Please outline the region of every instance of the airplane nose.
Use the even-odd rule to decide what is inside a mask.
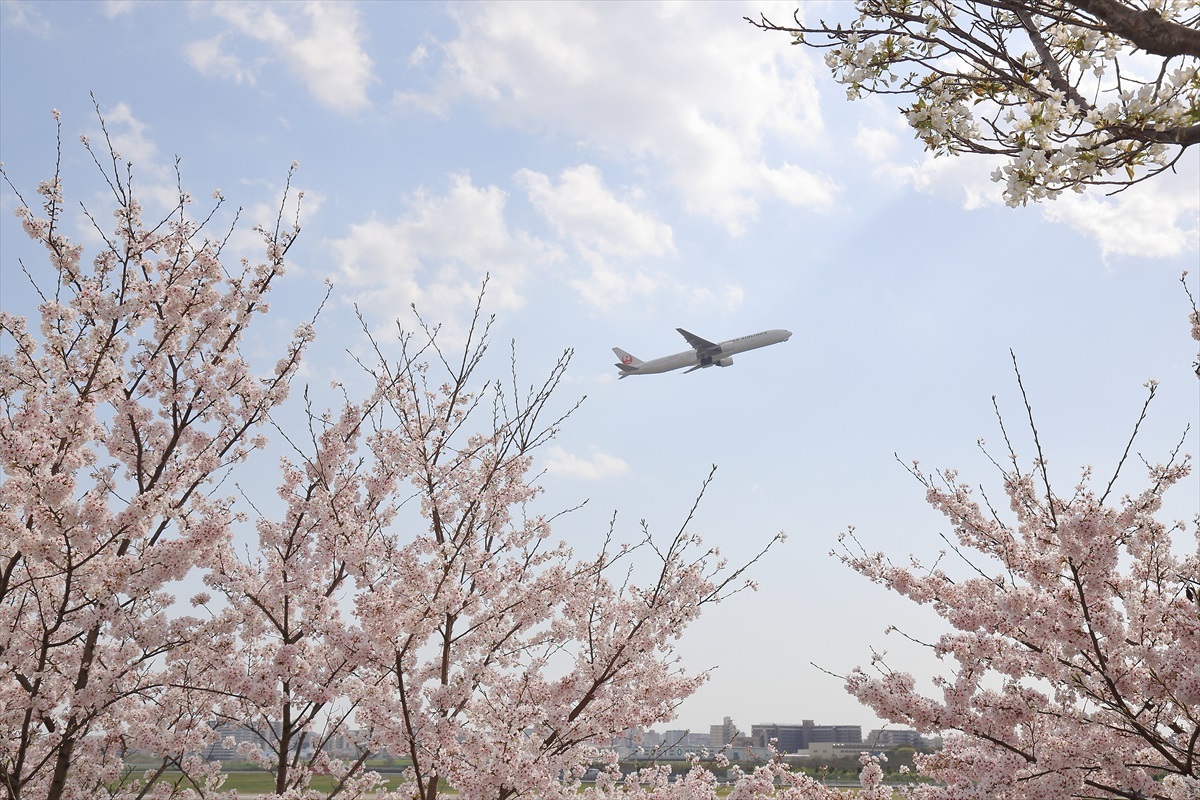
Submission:
[[[785,329],[785,330],[782,331],[784,335],[784,339],[782,340],[787,341],[792,336],[792,332]]]

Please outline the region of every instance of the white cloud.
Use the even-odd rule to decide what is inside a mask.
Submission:
[[[1097,241],[1105,258],[1116,255],[1156,258],[1170,258],[1200,249],[1200,196],[1195,189],[1200,183],[1200,159],[1192,158],[1190,164],[1182,167],[1178,176],[1163,175],[1132,187],[1112,197],[1107,197],[1095,188],[1084,194],[1065,194],[1042,205],[1046,219],[1067,224]]]
[[[1027,212],[1039,207],[1046,220],[1067,225],[1096,242],[1103,256],[1136,256],[1148,258],[1169,258],[1200,249],[1200,231],[1196,222],[1200,216],[1200,197],[1195,188],[1200,182],[1200,158],[1190,157],[1178,166],[1178,174],[1166,173],[1108,197],[1103,186],[1090,187],[1082,193],[1064,192],[1056,199],[1031,204]],[[910,184],[919,191],[951,198],[958,197],[967,210],[1003,203],[1002,185],[991,180],[989,173],[1004,160],[998,156],[970,155],[955,157],[936,157],[926,153],[920,162],[907,164],[884,160],[877,169],[877,173],[889,175],[895,180]]]
[[[884,127],[861,126],[854,139],[854,148],[869,161],[873,163],[887,162],[892,159],[899,146],[898,136],[892,131]]]
[[[1056,199],[1029,205],[1027,212],[1039,207],[1046,220],[1071,227],[1097,242],[1103,256],[1133,256],[1167,258],[1200,249],[1200,232],[1197,228],[1200,200],[1195,187],[1200,184],[1200,156],[1190,154],[1177,165],[1177,175],[1168,172],[1109,197],[1104,186],[1089,187],[1083,193],[1065,192]],[[979,154],[937,157],[919,150],[920,146],[912,141],[912,131],[902,116],[875,98],[869,98],[860,104],[864,117],[875,124],[862,126],[854,140],[855,149],[874,165],[874,174],[898,185],[909,185],[921,192],[960,201],[967,210],[1003,204],[1003,184],[992,181],[990,172],[1007,161],[1004,157]]]
[[[466,173],[453,174],[448,192],[438,195],[421,189],[407,199],[408,212],[391,222],[374,218],[352,225],[344,238],[330,241],[338,262],[339,283],[350,289],[360,304],[395,317],[404,315],[408,306],[414,302],[426,318],[451,321],[472,309],[484,274],[491,274],[488,293],[491,303],[512,309],[522,303],[521,291],[534,269],[561,259],[561,250],[523,231],[511,230],[505,218],[507,194],[495,186],[476,187]]]
[[[120,16],[133,13],[137,5],[146,5],[138,0],[105,0],[103,7],[103,12],[106,17],[110,19],[114,19]]]
[[[294,175],[285,204],[284,201],[284,175],[280,174],[278,182],[256,181],[249,185],[262,191],[257,195],[271,198],[244,204],[239,213],[239,223],[230,235],[224,249],[223,259],[230,264],[236,264],[243,258],[252,264],[262,263],[266,256],[266,245],[263,235],[253,228],[260,226],[269,231],[275,230],[277,221],[286,230],[299,218],[302,226],[310,224],[318,215],[324,199],[320,192],[300,186]],[[287,257],[288,275],[304,274],[310,270],[305,260],[321,261],[311,248],[298,246],[291,249]],[[229,197],[225,208],[240,198]]]
[[[520,170],[516,176],[516,183],[526,190],[535,209],[552,224],[559,236],[573,241],[577,247],[606,256],[629,258],[645,255],[661,256],[675,253],[671,227],[616,197],[607,189],[599,169],[591,165],[584,164],[563,170],[556,186],[548,176],[526,169]]]
[[[190,42],[184,46],[184,54],[187,61],[199,72],[206,77],[215,77],[232,80],[239,84],[244,83],[255,84],[255,76],[252,70],[243,66],[239,58],[223,49],[223,36],[219,35],[211,38]]]
[[[621,458],[600,452],[594,448],[586,459],[568,452],[560,446],[555,445],[549,449],[546,464],[546,469],[548,473],[588,480],[599,480],[626,473],[630,466]]]
[[[590,262],[588,274],[569,279],[569,285],[587,302],[598,309],[607,309],[619,304],[626,303],[633,297],[647,297],[665,290],[671,284],[660,274],[651,273],[638,269],[622,269],[601,259]]]
[[[126,161],[131,165],[136,198],[144,208],[144,219],[150,226],[174,212],[180,201],[180,188],[191,195],[192,203],[186,207],[186,215],[197,222],[207,216],[216,204],[211,194],[220,187],[205,184],[205,175],[188,170],[188,160],[184,161],[177,177],[172,159],[164,157],[152,135],[152,128],[137,116],[129,104],[119,103],[100,110],[104,125],[123,172]],[[277,182],[259,181],[247,184],[258,191],[254,195],[242,190],[229,196],[224,208],[207,228],[209,236],[233,222],[233,208],[240,208],[240,221],[228,235],[221,259],[233,269],[243,257],[256,264],[265,258],[266,250],[262,235],[252,230],[257,224],[271,230],[279,216],[285,175],[281,172]],[[106,188],[92,194],[85,204],[101,226],[105,226],[113,201],[111,190]],[[100,247],[104,243],[92,221],[81,214],[76,223],[81,241]],[[311,219],[319,211],[323,198],[319,193],[306,189],[301,209],[301,219]],[[112,164],[106,155],[105,135],[98,126],[87,133],[90,145],[96,152],[101,164]],[[300,188],[293,179],[289,200],[283,212],[282,223],[286,227],[296,219]],[[288,258],[289,269],[303,271],[299,258],[300,249],[291,251]]]
[[[735,308],[742,300],[742,288],[736,285],[694,286],[671,276],[659,263],[676,255],[670,226],[636,206],[636,190],[617,198],[604,184],[601,172],[588,164],[566,169],[555,179],[530,170],[519,170],[513,180],[527,192],[531,204],[556,234],[548,240],[507,223],[508,194],[498,186],[476,186],[466,172],[453,174],[444,194],[420,189],[404,201],[408,209],[393,221],[373,218],[351,225],[345,236],[329,242],[337,263],[337,282],[361,305],[373,308],[372,319],[402,317],[413,302],[428,319],[461,320],[472,307],[484,274],[490,274],[489,303],[502,308],[520,307],[531,279],[550,270],[589,303],[601,309],[630,298],[670,292],[694,304]]]
[[[149,126],[135,115],[131,107],[125,103],[119,103],[114,106],[100,110],[104,125],[119,162],[132,164],[137,198],[146,209],[146,218],[160,217],[179,203],[179,187],[171,164],[162,158],[157,143],[149,136]],[[88,133],[91,145],[101,157],[101,163],[107,163],[104,157],[105,140],[103,132],[97,128]],[[94,203],[95,207],[106,208],[112,203],[111,192],[99,193]]]
[[[687,299],[689,303],[695,306],[708,305],[715,306],[726,312],[735,310],[741,306],[744,299],[744,289],[740,284],[725,282],[714,288],[709,286],[678,286],[677,291]]]
[[[796,165],[785,163],[773,168],[761,162],[758,169],[762,184],[772,189],[778,198],[793,205],[804,207],[831,207],[835,201],[836,186],[827,179]]]
[[[339,2],[312,2],[301,5],[224,2],[202,6],[232,25],[236,32],[267,44],[270,51],[303,80],[311,94],[321,103],[343,113],[355,112],[371,106],[367,88],[374,80],[373,63],[362,47],[358,13],[351,4]],[[186,49],[189,62],[204,74],[254,82],[237,57],[222,50],[220,40],[189,43]]]
[[[534,209],[550,223],[562,243],[573,252],[588,271],[568,277],[568,283],[588,304],[604,309],[638,296],[646,297],[669,291],[696,305],[719,305],[727,309],[741,304],[742,290],[738,285],[725,286],[719,296],[709,286],[693,286],[670,275],[676,253],[672,228],[641,207],[640,192],[627,189],[620,198],[606,186],[600,170],[593,165],[583,164],[563,170],[556,181],[545,175],[528,169],[520,170],[515,176],[516,184],[525,190]]]
[[[744,298],[744,289],[740,284],[725,282],[716,287],[692,284],[675,278],[663,271],[644,268],[623,268],[600,259],[588,262],[589,273],[569,279],[568,283],[586,302],[602,310],[629,303],[632,298],[664,294],[674,295],[687,305],[695,307],[715,307],[723,311],[731,311],[740,307]]]
[[[427,47],[423,44],[419,44],[410,54],[408,60],[409,67],[414,67],[418,66],[422,63],[430,56]]]
[[[103,111],[102,115],[114,146],[120,158],[143,164],[156,162],[158,152],[157,145],[146,136],[147,126],[134,116],[131,108],[125,103],[119,103],[115,106]]]
[[[946,156],[937,157],[927,153],[921,161],[893,168],[894,172],[905,182],[909,183],[919,191],[960,199],[965,209],[971,210],[1002,203],[1001,188],[991,180],[990,174],[1001,161],[1000,157],[984,155]]]
[[[27,31],[40,38],[48,38],[53,30],[50,22],[35,9],[32,4],[21,0],[5,0],[0,6],[5,17],[4,24]]]
[[[458,38],[444,45],[440,87],[432,94],[398,93],[398,104],[439,111],[464,95],[484,104],[500,121],[519,127],[548,130],[580,140],[586,148],[612,157],[650,164],[664,171],[690,212],[713,218],[737,235],[757,216],[759,199],[770,197],[805,206],[826,206],[837,185],[830,177],[766,158],[767,149],[784,153],[817,145],[823,132],[809,56],[780,37],[759,36],[749,25],[729,24],[756,9],[726,4],[503,4],[451,7],[459,28]],[[799,178],[802,190],[790,185]]]

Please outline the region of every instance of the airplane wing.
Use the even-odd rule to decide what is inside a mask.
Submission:
[[[696,351],[700,357],[711,357],[721,354],[720,346],[714,343],[693,334],[681,328],[676,329]]]

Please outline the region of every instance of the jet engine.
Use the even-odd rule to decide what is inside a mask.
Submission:
[[[726,357],[713,362],[716,366],[723,367],[727,367],[733,364],[733,357]]]

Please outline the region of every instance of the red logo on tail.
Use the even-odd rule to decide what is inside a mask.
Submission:
[[[621,358],[622,363],[628,365],[632,363],[633,357],[629,355],[626,355]]]

